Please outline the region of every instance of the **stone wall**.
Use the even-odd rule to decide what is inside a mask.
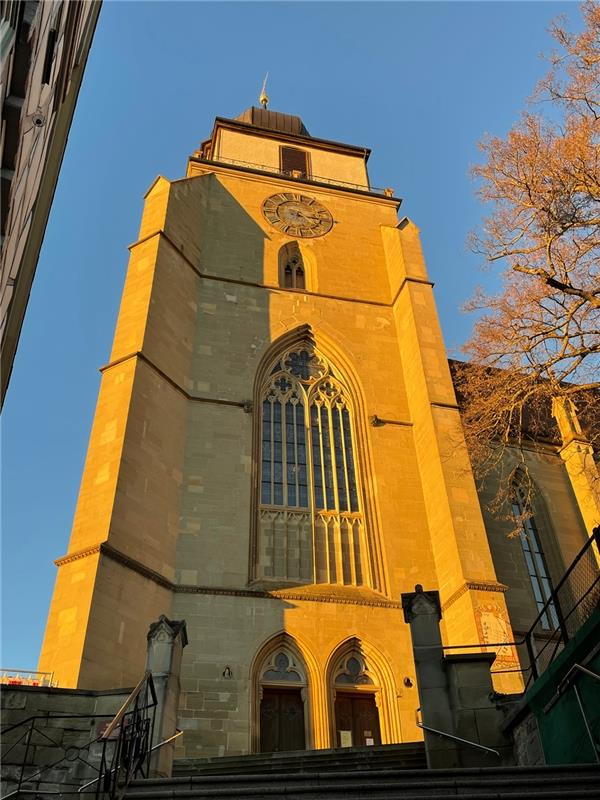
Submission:
[[[520,766],[540,766],[546,763],[544,756],[538,725],[534,714],[525,708],[525,713],[521,712],[516,718],[512,726],[513,746],[516,764]]]
[[[40,789],[39,797],[44,798],[44,790],[52,791],[58,789],[77,788],[97,775],[93,765],[98,765],[101,755],[101,744],[89,745],[99,736],[130,693],[132,689],[121,689],[110,691],[91,691],[45,687],[21,686],[4,686],[1,696],[2,720],[2,735],[1,748],[2,760],[1,775],[4,796],[16,789],[21,774],[26,778],[32,775],[32,780],[24,782],[23,788]]]

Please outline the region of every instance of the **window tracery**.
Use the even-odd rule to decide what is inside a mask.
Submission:
[[[364,530],[355,453],[352,410],[345,386],[330,364],[307,342],[288,350],[273,364],[262,393],[261,412],[261,460],[259,507],[260,551],[258,555],[262,577],[359,585],[363,582]]]
[[[302,668],[293,654],[288,648],[282,648],[274,651],[263,667],[261,675],[261,683],[293,683],[301,685],[306,685],[306,678]]]
[[[334,674],[334,684],[339,685],[373,685],[373,681],[369,675],[362,653],[358,650],[354,650],[350,653],[345,655],[340,661]]]
[[[306,270],[300,249],[296,242],[292,242],[285,245],[281,248],[279,259],[280,285],[285,288],[306,289]]]

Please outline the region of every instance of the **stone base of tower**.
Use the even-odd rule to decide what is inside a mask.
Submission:
[[[501,694],[513,694],[522,692],[524,687],[517,650],[511,643],[515,640],[509,618],[504,596],[507,587],[491,584],[470,582],[465,584],[450,597],[441,607],[443,615],[441,626],[444,633],[445,653],[455,655],[460,653],[489,652],[497,655],[491,672],[494,689]],[[464,649],[459,646],[478,643],[481,647]],[[504,646],[496,646],[504,642],[509,643]]]

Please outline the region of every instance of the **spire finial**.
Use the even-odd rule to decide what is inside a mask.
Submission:
[[[268,72],[267,72],[264,79],[259,99],[259,103],[261,104],[264,109],[267,109],[269,98],[266,92],[266,87],[268,76]]]

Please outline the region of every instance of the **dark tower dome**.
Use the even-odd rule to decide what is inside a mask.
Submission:
[[[241,115],[234,117],[237,121],[263,128],[298,136],[310,136],[300,117],[253,106],[244,111]]]

